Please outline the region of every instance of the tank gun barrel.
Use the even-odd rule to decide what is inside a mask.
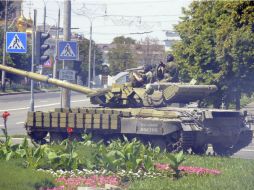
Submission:
[[[11,67],[5,66],[1,64],[0,65],[0,70],[4,70],[4,71],[22,76],[27,77],[31,79],[56,85],[57,86],[65,88],[78,92],[89,95],[92,95],[97,93],[97,91],[86,87],[60,80],[51,78],[47,76],[41,75],[36,73],[25,71]]]
[[[155,90],[157,90],[162,91],[166,102],[171,103],[187,103],[192,102],[206,98],[208,96],[213,93],[217,91],[217,87],[214,85],[192,85],[185,83],[154,83],[148,85]]]

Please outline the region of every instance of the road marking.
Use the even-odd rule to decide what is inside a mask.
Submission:
[[[0,110],[0,112],[9,111],[13,111],[26,110],[30,108],[31,107],[25,107],[21,108],[17,108],[2,110]],[[53,104],[48,104],[35,106],[35,108],[49,107],[50,106],[60,105],[60,103],[51,103]],[[71,101],[72,103],[81,102],[86,102],[91,100],[88,99],[85,99],[81,100],[77,100]]]
[[[19,124],[24,124],[24,122],[17,122],[16,124],[18,125]]]

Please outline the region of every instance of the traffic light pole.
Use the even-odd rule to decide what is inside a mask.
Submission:
[[[32,33],[32,53],[31,68],[31,72],[34,72],[34,68],[35,54],[35,46],[36,48],[35,43],[36,39],[35,37],[36,27],[37,11],[38,10],[34,10],[33,28]],[[30,90],[31,94],[30,105],[30,111],[34,111],[34,82],[31,78],[31,85]]]

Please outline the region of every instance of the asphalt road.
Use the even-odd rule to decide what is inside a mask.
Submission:
[[[11,135],[21,135],[26,134],[26,132],[24,128],[24,122],[27,116],[27,111],[29,111],[30,99],[30,94],[19,94],[15,95],[6,95],[0,96],[0,112],[2,115],[2,112],[7,111],[11,114],[9,117],[7,122],[8,132]],[[34,94],[35,104],[35,110],[38,111],[48,111],[53,110],[60,107],[60,92],[47,92],[43,93],[36,93]],[[80,107],[89,106],[91,105],[88,98],[84,95],[79,93],[73,92],[72,91],[71,102],[71,106],[74,107]],[[3,121],[4,120],[0,119],[0,128],[3,128]],[[1,135],[2,131],[0,131]]]
[[[5,111],[9,111],[11,115],[9,117],[7,122],[8,130],[9,135],[25,135],[26,133],[24,126],[24,122],[26,118],[30,103],[30,94],[19,94],[17,95],[6,95],[0,96],[0,114]],[[35,111],[46,111],[53,110],[60,107],[60,92],[48,92],[44,93],[35,93]],[[89,101],[89,100],[85,95],[78,93],[72,91],[71,102],[71,107],[79,107],[92,106]],[[250,159],[254,159],[254,141],[248,146],[237,153],[232,157]],[[245,107],[250,113],[254,114],[254,102]],[[3,121],[0,117],[0,128],[3,128]],[[0,134],[2,134],[2,131],[0,131]],[[213,151],[210,148],[209,151]]]

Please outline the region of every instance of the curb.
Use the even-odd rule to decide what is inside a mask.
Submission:
[[[23,91],[21,92],[14,92],[4,93],[0,93],[0,96],[9,95],[13,95],[24,94],[28,94],[31,92],[29,91]],[[34,91],[34,93],[41,93],[52,92],[56,92],[61,90],[41,90],[39,91]]]

